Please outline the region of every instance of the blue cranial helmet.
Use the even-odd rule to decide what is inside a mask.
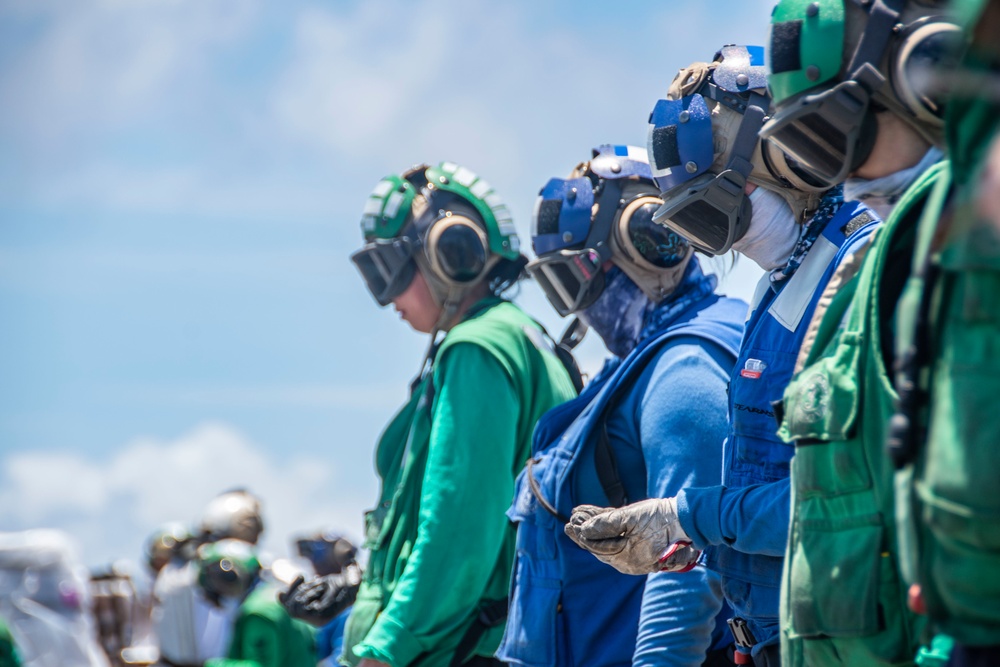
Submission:
[[[592,151],[592,160],[578,166],[568,178],[552,178],[540,191],[533,216],[532,243],[538,258],[527,266],[558,312],[563,316],[583,309],[595,300],[603,289],[605,264],[613,261],[655,300],[663,298],[677,282],[676,270],[689,255],[689,247],[679,236],[651,220],[660,203],[645,149],[633,146],[602,145]]]
[[[760,143],[758,133],[766,120],[770,102],[766,89],[767,81],[763,47],[728,45],[718,51],[711,63],[695,63],[681,70],[672,84],[667,98],[657,101],[649,119],[648,143],[652,173],[665,203],[654,219],[670,226],[706,254],[723,254],[744,235],[751,221],[752,208],[745,192],[748,182],[775,191],[787,200],[798,220],[803,220],[816,208],[822,187],[809,183],[776,147]]]

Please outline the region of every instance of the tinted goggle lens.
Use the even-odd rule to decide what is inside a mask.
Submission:
[[[589,248],[578,251],[561,251],[533,261],[527,267],[531,274],[542,288],[550,302],[562,317],[587,307],[597,299],[604,287],[604,275],[599,254]]]
[[[416,265],[413,257],[414,245],[405,239],[378,240],[367,245],[352,255],[351,259],[357,267],[373,297],[382,306],[388,305],[408,287],[416,270]]]
[[[674,196],[663,195],[665,204],[654,216],[655,221],[665,224],[687,239],[691,244],[706,253],[713,255],[723,254],[729,250],[733,242],[739,239],[749,222],[750,210],[749,202],[740,184],[726,178],[727,172],[714,177],[710,175],[702,177],[682,193]]]
[[[761,136],[771,141],[826,187],[831,187],[845,180],[849,172],[868,156],[859,154],[858,147],[869,103],[869,94],[855,81],[846,81],[832,89],[819,94],[806,97],[797,106],[780,112],[762,128]]]
[[[842,180],[841,173],[846,177],[848,161],[848,137],[834,128],[818,113],[808,113],[787,123],[776,129],[770,138],[778,147],[798,162],[803,169],[826,185],[832,185]]]
[[[728,238],[729,216],[701,199],[697,199],[673,212],[667,223],[674,227],[697,247],[712,254],[722,254]]]

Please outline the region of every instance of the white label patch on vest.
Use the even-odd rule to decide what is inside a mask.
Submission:
[[[555,354],[555,347],[554,342],[545,335],[539,330],[531,326],[523,325],[522,329],[528,339],[535,347],[541,351],[545,351]]]
[[[747,359],[743,368],[740,372],[741,377],[755,380],[760,378],[763,372],[767,367],[766,363],[757,359]]]
[[[798,327],[827,268],[838,252],[839,247],[821,235],[812,246],[796,272],[775,299],[768,311],[780,324],[790,331],[795,331]]]

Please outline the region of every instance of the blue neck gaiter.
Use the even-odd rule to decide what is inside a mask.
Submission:
[[[647,312],[652,306],[651,301],[633,281],[615,265],[605,274],[605,287],[595,302],[578,313],[579,318],[596,332],[602,339],[610,352],[620,358],[627,356],[639,340]]]

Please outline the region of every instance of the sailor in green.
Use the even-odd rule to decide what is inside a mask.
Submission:
[[[277,599],[277,589],[260,580],[260,566],[250,544],[236,539],[227,539],[208,544],[199,549],[198,558],[199,582],[211,600],[236,599],[241,600],[236,616],[227,658],[212,658],[205,663],[205,667],[315,667],[317,661],[313,629],[305,623],[291,618]]]
[[[896,399],[883,343],[892,336],[891,322],[900,284],[892,294],[892,269],[908,265],[919,211],[942,168],[941,164],[926,172],[907,193],[870,245],[845,262],[846,269],[834,275],[827,290],[829,305],[817,329],[813,346],[784,394],[784,419],[779,435],[797,446],[792,463],[792,520],[782,588],[782,653],[784,665],[907,665],[917,654],[921,621],[906,608],[906,592],[899,579],[895,561],[897,550],[893,522],[893,467],[884,446]]]
[[[20,667],[21,663],[12,635],[5,621],[0,617],[0,667]]]
[[[909,361],[901,370],[900,386],[914,386],[901,403],[893,452],[903,466],[897,478],[902,570],[907,582],[917,584],[910,595],[918,608],[925,609],[935,630],[955,638],[952,665],[993,665],[1000,661],[1000,501],[997,491],[997,475],[1000,468],[1000,425],[995,404],[1000,392],[1000,228],[987,217],[980,202],[990,146],[1000,141],[1000,101],[980,94],[986,82],[995,87],[1000,80],[1000,1],[969,0],[957,4],[970,23],[971,44],[961,68],[944,76],[961,84],[950,101],[945,128],[951,165],[926,207],[921,222],[914,264],[916,271],[907,288],[898,336],[900,357]]]
[[[367,244],[352,257],[377,301],[393,305],[415,330],[431,334],[432,344],[409,401],[385,428],[374,457],[382,488],[377,506],[366,517],[366,544],[371,556],[345,631],[343,663],[353,665],[489,665],[501,638],[516,534],[504,514],[513,496],[514,480],[529,455],[534,424],[544,412],[576,395],[574,385],[539,325],[499,294],[516,281],[525,267],[507,210],[489,185],[468,170],[449,162],[386,178],[373,191],[362,222]]]
[[[769,78],[777,111],[760,134],[774,141],[818,181],[832,183],[845,178],[844,199],[859,199],[876,209],[886,221],[871,243],[844,261],[832,278],[818,306],[797,363],[797,372],[784,394],[780,436],[797,447],[791,464],[792,516],[783,575],[781,608],[782,664],[788,666],[866,665],[912,665],[922,640],[923,619],[909,610],[897,565],[893,464],[884,446],[896,403],[894,342],[898,304],[909,271],[918,220],[934,184],[947,169],[930,143],[941,139],[940,101],[920,92],[909,59],[941,60],[951,52],[945,47],[958,30],[927,3],[902,0],[857,3],[844,0],[780,0],[772,18],[772,73]]]

